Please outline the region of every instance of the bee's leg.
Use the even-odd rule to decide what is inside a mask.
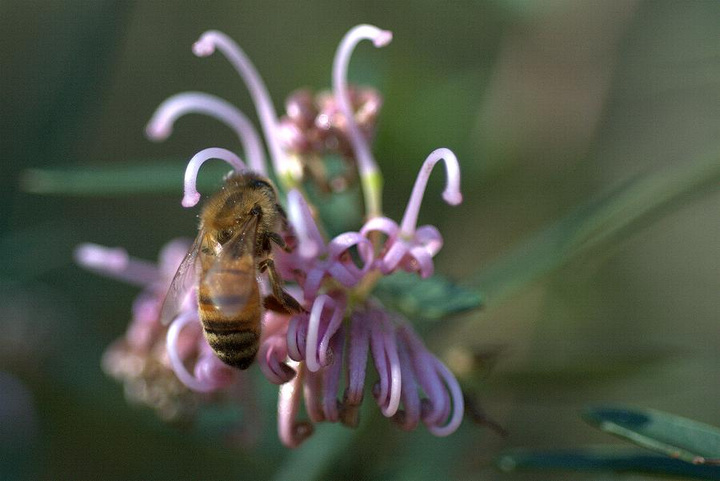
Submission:
[[[287,315],[292,314],[292,312],[288,310],[276,296],[272,294],[265,296],[263,301],[263,305],[266,310],[268,310]]]
[[[259,262],[258,267],[259,271],[262,273],[267,271],[273,294],[273,295],[288,312],[305,312],[305,309],[290,295],[283,289],[283,282],[275,267],[273,259],[267,258]]]
[[[271,241],[276,244],[286,252],[292,252],[292,249],[288,246],[283,238],[278,234],[274,232],[270,232],[266,234],[268,243],[268,252],[270,249],[269,241]]]
[[[287,214],[283,207],[279,204],[276,204],[275,207],[277,212],[278,212],[281,224],[282,230],[285,231],[290,232],[291,228],[289,223]]]
[[[275,204],[276,210],[279,215],[281,231],[285,237],[284,238],[276,233],[272,233],[266,234],[274,237],[272,240],[278,244],[285,252],[292,252],[297,244],[294,230],[288,221],[288,217],[286,212],[280,204]],[[286,238],[288,242],[284,242]]]

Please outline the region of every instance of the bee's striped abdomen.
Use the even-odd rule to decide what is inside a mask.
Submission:
[[[260,338],[261,317],[259,288],[255,276],[255,268],[251,256],[244,256],[236,261],[236,266],[222,269],[202,277],[199,286],[198,307],[206,339],[219,358],[228,365],[242,369],[249,367],[257,354]]]
[[[246,369],[251,365],[257,353],[259,345],[259,335],[257,331],[251,330],[243,330],[242,328],[230,330],[219,330],[211,328],[203,319],[203,325],[205,336],[209,344],[220,360],[229,365],[241,369]]]

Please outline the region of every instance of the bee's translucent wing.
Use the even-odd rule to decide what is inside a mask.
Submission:
[[[165,325],[169,324],[179,313],[183,304],[197,282],[197,263],[198,257],[205,235],[204,231],[200,231],[174,276],[163,303],[160,316],[161,323]]]
[[[260,297],[257,280],[255,253],[258,220],[257,216],[251,216],[222,247],[221,251],[213,261],[212,265],[206,270],[202,282],[200,302],[211,304],[223,317],[235,317],[245,310],[253,311],[259,308]]]

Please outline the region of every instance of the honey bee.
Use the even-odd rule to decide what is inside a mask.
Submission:
[[[259,346],[263,308],[289,313],[305,311],[298,302],[283,289],[283,282],[275,267],[272,255],[272,244],[290,252],[283,238],[275,231],[279,228],[289,230],[286,214],[277,201],[276,191],[269,179],[251,172],[244,172],[228,175],[222,188],[207,201],[202,209],[198,235],[174,277],[162,308],[161,319],[164,324],[170,322],[178,313],[186,295],[195,282],[197,289],[198,311],[206,340],[219,358],[228,365],[242,369],[248,368],[254,360]],[[272,292],[262,303],[258,280],[258,273],[267,273]]]

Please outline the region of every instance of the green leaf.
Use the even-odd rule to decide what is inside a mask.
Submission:
[[[680,460],[647,453],[634,447],[616,446],[590,446],[579,449],[542,451],[519,449],[506,452],[498,457],[496,463],[499,469],[508,472],[524,469],[547,469],[581,471],[598,471],[629,472],[641,474],[679,476],[692,479],[720,479],[720,466],[696,465]]]
[[[620,407],[597,407],[586,410],[583,415],[586,421],[604,431],[633,442],[638,445],[690,463],[701,464],[707,462],[717,463],[720,458],[720,429],[712,426],[663,412],[647,409],[632,409]]]
[[[427,279],[422,279],[417,275],[404,272],[399,272],[391,276],[385,277],[379,281],[376,290],[378,297],[386,304],[397,309],[409,317],[417,317],[429,319],[439,319],[449,315],[481,307],[482,299],[477,292],[454,284],[440,275],[436,275]]]
[[[179,160],[148,160],[141,162],[71,167],[55,169],[29,169],[24,171],[20,180],[20,186],[23,191],[36,194],[82,196],[106,196],[172,193],[182,197],[183,185],[183,176],[186,162]],[[217,188],[221,179],[229,170],[228,166],[219,162],[206,164],[198,180],[198,189],[202,194]]]
[[[611,189],[603,195],[583,206],[522,242],[500,258],[485,268],[471,280],[472,285],[477,286],[482,295],[486,305],[497,305],[523,288],[574,260],[600,250],[608,250],[669,213],[709,193],[716,193],[720,184],[720,155],[715,151],[695,159],[642,175],[638,175]]]

